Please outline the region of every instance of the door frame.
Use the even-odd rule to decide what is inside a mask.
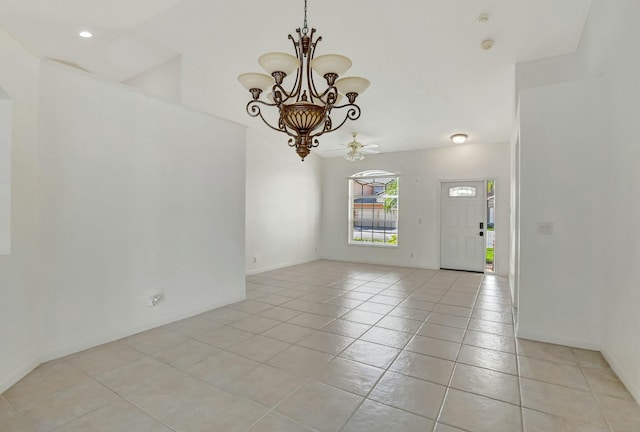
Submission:
[[[438,255],[438,269],[441,269],[442,255],[441,257],[442,247],[442,198],[443,200],[442,191],[442,183],[465,182],[483,182],[484,192],[486,198],[487,181],[491,179],[495,180],[495,176],[489,178],[464,178],[442,179],[437,179],[437,191],[436,196],[438,197],[437,202],[437,214],[438,244],[437,257]],[[486,257],[486,240],[487,220],[486,209],[483,213],[484,230],[483,255],[485,258],[485,264],[481,273],[485,275]],[[495,260],[496,258],[494,253],[494,269],[495,267]]]

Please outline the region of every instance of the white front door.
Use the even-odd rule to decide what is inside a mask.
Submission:
[[[440,267],[444,269],[463,270],[469,271],[484,272],[485,266],[485,240],[484,236],[486,232],[486,187],[484,181],[471,181],[469,182],[447,182],[441,184],[441,258]]]

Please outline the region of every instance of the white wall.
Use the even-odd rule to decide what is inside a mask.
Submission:
[[[11,232],[11,156],[12,134],[12,104],[7,94],[0,87],[0,255],[10,254]]]
[[[45,305],[43,359],[49,359],[244,298],[244,236],[245,174],[244,127],[145,96],[128,88],[49,61],[43,63],[41,79],[39,160],[38,172],[40,264],[41,276],[38,282]],[[147,297],[160,292],[164,299],[157,308],[146,307]]]
[[[174,103],[181,103],[181,91],[182,79],[181,75],[182,63],[182,59],[180,55],[170,60],[124,81],[123,84],[131,86],[151,95],[161,98]]]
[[[530,209],[542,207],[546,214],[539,211],[529,219],[529,226],[522,220],[522,236],[529,235],[528,247],[521,243],[521,269],[527,260],[530,267],[545,265],[536,283],[530,283],[526,294],[522,282],[520,288],[520,336],[532,336],[540,340],[565,342],[575,345],[593,345],[601,351],[636,399],[640,400],[640,294],[637,281],[638,245],[640,241],[640,206],[636,198],[640,180],[637,167],[640,159],[640,137],[632,129],[640,115],[640,87],[636,84],[640,71],[640,61],[636,55],[640,47],[640,32],[635,21],[640,14],[640,3],[634,0],[594,0],[578,53],[569,60],[564,73],[556,62],[546,71],[537,65],[533,72],[524,66],[515,70],[529,74],[515,82],[546,85],[521,92],[530,106],[527,115],[521,112],[522,127],[528,130],[522,134],[522,175],[529,178],[529,192],[522,191],[523,219],[525,199]],[[547,238],[537,238],[531,225],[538,218],[548,218],[561,221],[557,235]],[[547,178],[544,183],[566,184],[565,195],[579,196],[581,200],[564,200],[553,191],[552,196],[541,195],[546,186],[535,187],[532,181]],[[525,261],[525,254],[534,255],[544,249],[565,250],[565,255],[552,253],[560,262],[551,262],[551,257],[530,257]],[[548,85],[550,75],[562,81],[572,74],[576,80],[560,85]],[[529,151],[548,156],[525,155],[525,140],[529,137]],[[563,162],[571,169],[567,171],[557,165]],[[530,307],[529,318],[525,317],[524,307]],[[549,165],[550,156],[558,160]],[[530,172],[525,174],[525,164],[529,166]]]
[[[603,163],[601,148],[602,134],[600,81],[586,80],[559,84],[524,90],[520,94],[520,168],[519,189],[520,193],[519,282],[519,310],[518,333],[521,337],[587,348],[599,348],[601,337],[601,316],[597,293],[604,281],[601,263],[603,230],[602,218],[605,214],[602,204],[602,178],[597,174]],[[553,222],[553,235],[537,234],[538,222]]]
[[[182,103],[187,106],[235,120],[248,126],[246,145],[246,271],[250,274],[318,259],[318,250],[320,245],[322,184],[321,159],[312,153],[303,163],[287,142],[289,137],[271,130],[258,119],[249,117],[244,107],[250,99],[250,94],[238,83],[226,83],[221,87],[217,82],[221,77],[214,71],[207,71],[189,58],[183,57],[182,74]]]
[[[607,241],[608,273],[601,297],[604,305],[604,334],[602,351],[638,401],[640,401],[640,295],[637,269],[640,258],[640,204],[637,197],[640,186],[640,136],[633,131],[640,117],[640,87],[637,82],[640,75],[640,59],[637,54],[640,50],[640,30],[637,24],[637,18],[640,14],[640,3],[635,0],[620,0],[615,2],[598,1],[596,10],[607,17],[606,26],[599,34],[606,41],[606,45],[598,51],[607,53],[606,71],[607,97],[606,103],[609,124],[607,139],[602,143],[610,154],[610,167],[602,177],[608,180],[604,204],[607,209],[606,225],[608,229]]]
[[[318,251],[320,244],[322,186],[321,177],[321,158],[312,154],[301,161],[295,150],[288,146],[286,136],[279,134],[261,134],[258,127],[251,127],[248,133],[247,150],[246,219],[246,266],[248,274],[319,259]]]
[[[5,32],[0,29],[0,86],[5,90],[13,105],[12,132],[11,175],[11,255],[0,255],[0,394],[38,364],[37,357],[40,340],[41,325],[38,298],[33,279],[36,267],[35,256],[35,182],[37,131],[37,107],[39,60]]]
[[[369,156],[362,161],[352,162],[337,158],[323,160],[322,257],[331,259],[426,268],[440,268],[440,235],[439,231],[440,209],[440,181],[468,179],[496,179],[496,273],[506,276],[509,266],[509,218],[510,176],[510,150],[509,143],[496,144],[472,144],[439,148],[427,150],[391,153]],[[398,248],[388,248],[357,246],[348,245],[348,177],[358,172],[373,169],[400,173],[399,221]]]

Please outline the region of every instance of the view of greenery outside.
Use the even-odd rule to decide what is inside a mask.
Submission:
[[[393,196],[393,198],[385,198],[385,203],[384,205],[385,211],[389,212],[393,209],[397,209],[397,204],[398,198],[397,200],[398,190],[398,183],[397,178],[387,184],[385,188],[385,192],[387,196]]]
[[[383,239],[372,238],[374,239],[366,238],[353,238],[353,241],[364,242],[380,243],[384,243]],[[392,234],[389,241],[387,241],[387,244],[392,244],[397,245],[397,234]]]
[[[495,189],[495,180],[488,180],[487,182],[487,238],[488,236],[488,232],[494,231],[494,224],[492,219],[490,216],[490,211],[494,205]],[[494,271],[494,247],[488,247],[487,245],[486,250],[485,260],[486,264],[486,269],[490,271]]]

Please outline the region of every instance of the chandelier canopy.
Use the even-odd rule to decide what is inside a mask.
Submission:
[[[308,30],[307,21],[307,0],[305,0],[303,28],[296,29],[297,37],[288,36],[294,46],[295,55],[277,52],[264,54],[257,61],[269,75],[260,73],[247,73],[239,75],[238,80],[253,95],[246,108],[249,116],[258,117],[269,127],[290,136],[289,146],[294,147],[303,161],[313,147],[320,145],[316,137],[337,130],[349,120],[359,119],[361,111],[359,106],[355,104],[356,98],[369,87],[370,83],[367,79],[359,77],[340,77],[353,65],[349,58],[336,54],[327,54],[315,57],[316,45],[323,37],[314,38],[315,29]],[[277,110],[278,117],[277,124],[268,121],[263,114],[262,108]],[[288,90],[284,88],[284,78],[295,72],[295,81]],[[314,73],[324,78],[326,85],[324,89],[314,82]],[[271,87],[271,92],[261,99],[262,94]],[[347,99],[345,103],[340,105],[344,95]]]

